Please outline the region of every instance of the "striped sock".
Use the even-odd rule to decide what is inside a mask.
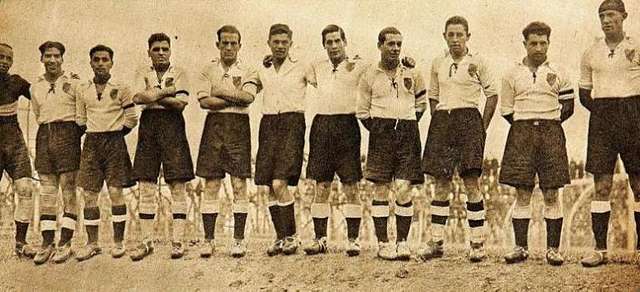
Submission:
[[[444,239],[444,230],[449,216],[450,208],[449,200],[445,201],[432,200],[430,207],[431,214],[432,230],[432,241],[437,242],[442,242]]]
[[[60,239],[59,242],[59,246],[61,246],[65,245],[70,242],[74,234],[75,228],[76,227],[77,215],[65,212],[63,215],[62,219]]]
[[[399,204],[396,200],[395,212],[396,218],[397,242],[401,242],[406,241],[409,233],[414,213],[413,205],[412,201],[403,204]]]
[[[99,207],[89,207],[84,209],[84,223],[88,238],[88,243],[94,243],[98,242],[100,217],[100,212]]]
[[[467,218],[470,229],[470,241],[473,243],[480,243],[484,242],[484,235],[485,211],[483,202],[482,200],[478,202],[466,202]]]
[[[119,243],[123,241],[127,218],[127,210],[126,205],[120,205],[116,206],[112,206],[112,215],[113,235],[115,243]]]
[[[372,202],[371,215],[373,219],[375,231],[376,236],[379,242],[388,242],[387,226],[389,213],[389,205],[388,201],[381,201],[373,200]]]

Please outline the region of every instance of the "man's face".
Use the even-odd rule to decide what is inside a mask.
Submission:
[[[91,56],[90,64],[96,76],[107,75],[110,71],[113,65],[112,60],[108,52],[104,51],[98,51],[94,53],[92,57]]]
[[[466,50],[466,43],[470,36],[462,24],[452,24],[447,26],[446,30],[443,34],[448,46],[451,53],[458,56],[464,54]]]
[[[55,75],[61,73],[62,69],[63,58],[59,49],[57,48],[47,48],[44,52],[41,57],[41,62],[44,64],[46,73]]]
[[[239,41],[240,37],[237,33],[232,33],[222,32],[220,36],[220,40],[215,43],[220,52],[220,56],[221,60],[228,64],[232,64],[237,60],[237,56],[241,46]]]
[[[341,38],[340,32],[332,32],[326,34],[325,37],[324,43],[323,45],[330,59],[344,59],[346,54],[345,49],[346,45],[347,45],[346,41]]]
[[[280,59],[280,60],[284,59],[288,56],[288,52],[292,44],[292,42],[287,33],[271,35],[268,41],[268,44],[271,50],[274,59]]]
[[[601,24],[601,28],[605,34],[617,33],[621,33],[623,30],[623,22],[628,14],[617,11],[615,10],[606,10],[598,14]]]
[[[0,74],[7,74],[13,63],[13,53],[12,49],[7,47],[3,46],[0,45]]]
[[[153,65],[167,65],[170,63],[171,49],[169,42],[165,41],[159,41],[152,43],[148,51],[148,54],[152,61]]]
[[[523,42],[524,45],[527,52],[527,58],[535,63],[540,64],[546,60],[547,52],[549,45],[549,41],[548,36],[544,35],[533,34],[529,34],[526,41]]]
[[[402,39],[402,35],[398,34],[386,34],[384,43],[378,45],[378,47],[381,52],[381,57],[382,61],[386,62],[391,61],[399,61],[400,51],[401,53]]]

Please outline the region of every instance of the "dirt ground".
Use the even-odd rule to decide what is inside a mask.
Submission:
[[[546,264],[541,251],[533,251],[532,256],[526,263],[510,265],[503,264],[501,255],[505,250],[501,248],[488,248],[489,259],[476,265],[467,261],[463,247],[447,247],[445,258],[424,263],[413,260],[406,262],[391,262],[375,259],[375,249],[368,246],[359,257],[349,258],[340,251],[337,246],[330,246],[330,253],[322,256],[307,256],[301,255],[269,257],[263,252],[269,242],[265,240],[250,242],[248,256],[241,259],[233,259],[227,255],[226,240],[221,240],[217,253],[211,259],[199,259],[195,247],[191,247],[184,259],[170,260],[168,245],[157,245],[156,252],[141,262],[133,263],[127,258],[113,260],[108,254],[108,248],[102,254],[86,262],[79,263],[73,260],[61,265],[49,264],[35,266],[31,261],[16,259],[5,244],[1,250],[0,266],[1,291],[60,291],[64,290],[105,291],[123,290],[138,291],[197,291],[220,290],[277,291],[321,291],[334,290],[379,291],[383,290],[438,291],[534,291],[542,290],[581,291],[605,290],[610,291],[626,291],[640,289],[640,266],[630,254],[612,255],[613,262],[600,268],[584,269],[578,262],[579,254],[567,254],[568,263],[560,267],[553,267]]]

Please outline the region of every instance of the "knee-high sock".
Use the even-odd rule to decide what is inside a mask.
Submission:
[[[379,242],[389,242],[388,237],[387,226],[389,214],[389,201],[383,201],[373,200],[372,202],[371,215],[373,219],[376,237]]]
[[[73,237],[76,225],[77,217],[77,215],[65,212],[63,215],[62,220],[61,232],[60,236],[59,245],[60,246],[64,245],[70,242]]]
[[[327,228],[328,218],[330,215],[330,205],[327,203],[312,203],[310,212],[313,221],[315,236],[316,240],[327,236]]]
[[[607,238],[608,228],[611,211],[611,206],[609,201],[591,201],[592,228],[594,235],[597,250],[607,250]]]
[[[89,207],[84,209],[84,223],[88,238],[88,243],[90,244],[98,242],[99,237],[99,233],[100,213],[99,207]]]
[[[359,204],[345,204],[343,210],[345,218],[347,225],[347,238],[354,240],[358,238],[362,215],[362,206]]]
[[[249,203],[247,200],[239,200],[233,203],[232,209],[234,218],[234,238],[239,240],[244,239],[245,235],[245,229],[246,221],[248,213]]]
[[[126,205],[118,205],[116,206],[112,206],[111,212],[112,212],[113,237],[115,243],[119,243],[123,241],[127,218],[127,210]]]
[[[526,249],[528,248],[528,233],[529,225],[531,217],[531,209],[530,205],[522,206],[516,204],[513,211],[512,216],[512,221],[516,246],[522,247]]]
[[[203,197],[201,205],[201,210],[204,232],[206,242],[207,241],[212,241],[215,237],[215,227],[217,218],[219,211],[219,200],[205,200]]]

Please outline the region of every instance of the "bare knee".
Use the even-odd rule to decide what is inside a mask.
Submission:
[[[241,200],[245,200],[247,199],[246,188],[246,179],[242,178],[231,177],[231,181],[233,190],[234,200],[235,201]]]
[[[482,200],[482,196],[480,192],[479,185],[478,177],[476,176],[469,176],[467,177],[463,177],[463,180],[465,187],[469,203],[470,202],[478,202]]]
[[[85,191],[83,192],[84,204],[84,208],[94,208],[98,206],[99,192]]]
[[[397,183],[397,193],[396,202],[400,204],[405,204],[411,201],[412,199],[411,189],[411,185],[410,181],[404,180],[397,180],[396,185]]]
[[[558,199],[558,190],[556,189],[545,189],[544,191],[543,189],[543,194],[544,202],[546,206],[553,206],[557,204],[558,204],[559,200]]]
[[[374,200],[381,201],[388,201],[389,197],[389,184],[387,183],[376,183],[374,189]]]
[[[186,200],[186,184],[182,182],[174,182],[170,184],[170,188],[171,194],[173,201],[181,202],[185,202]]]
[[[222,182],[220,179],[207,179],[205,182],[205,186],[203,194],[203,199],[208,200],[218,200],[220,188],[221,188]]]
[[[326,203],[328,200],[330,194],[331,186],[331,182],[320,182],[315,185],[316,190],[314,198],[314,202],[319,203]]]
[[[533,187],[518,187],[516,190],[516,205],[521,206],[529,206],[531,198]]]
[[[343,184],[342,189],[343,187],[343,191],[345,194],[347,203],[356,204],[360,204],[360,200],[358,192],[357,185],[354,183],[350,183],[348,184]]]
[[[435,184],[436,190],[433,199],[437,201],[448,201],[449,197],[449,195],[451,192],[451,183],[450,179],[444,178],[436,178],[436,182]]]
[[[125,205],[125,201],[122,188],[116,187],[109,187],[108,189],[112,205],[112,206],[116,206]]]
[[[613,176],[608,174],[604,175],[600,174],[594,176],[595,187],[594,200],[599,201],[608,201],[612,186]]]

